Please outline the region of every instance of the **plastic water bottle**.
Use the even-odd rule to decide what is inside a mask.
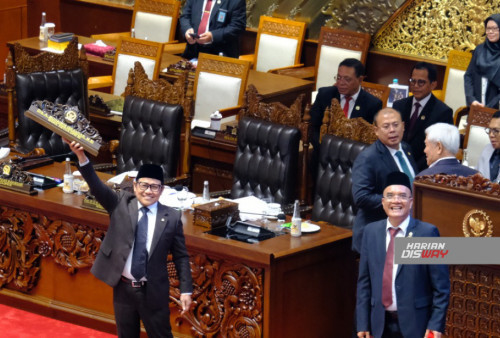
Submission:
[[[40,41],[45,42],[47,41],[47,31],[45,26],[46,24],[46,13],[44,12],[42,12],[41,22],[40,26],[39,39]]]
[[[202,193],[203,202],[209,202],[210,200],[209,187],[209,183],[206,179],[204,182],[203,195]]]
[[[296,199],[294,206],[294,210],[291,225],[291,236],[296,237],[298,237],[302,235],[301,228],[302,220],[300,216],[299,203],[298,199],[297,201]]]
[[[131,38],[135,38],[135,29],[133,28],[131,28]]]
[[[72,193],[73,191],[73,176],[71,168],[70,158],[68,157],[67,156],[65,163],[65,169],[63,185],[63,192],[66,193]]]
[[[394,96],[396,89],[398,86],[398,79],[396,78],[394,78],[392,84],[387,85],[390,89],[390,93],[389,98],[386,105],[388,107],[392,107],[393,101],[397,100],[396,99]]]

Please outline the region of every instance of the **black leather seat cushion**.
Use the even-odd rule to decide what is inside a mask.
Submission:
[[[69,148],[62,140],[59,136],[41,125],[25,116],[24,113],[29,108],[33,100],[47,100],[59,104],[64,104],[78,107],[80,111],[87,117],[87,81],[81,69],[76,69],[67,71],[62,70],[56,71],[21,74],[16,74],[16,87],[19,125],[18,130],[18,140],[20,147],[28,151],[38,148],[44,148],[47,154],[58,154],[70,152]]]
[[[316,183],[316,188],[311,219],[314,221],[325,221],[335,225],[348,228],[352,227],[357,210],[353,201],[352,192],[352,166],[355,159],[367,145],[363,143],[342,138],[332,135],[324,135],[320,148],[318,171]]]
[[[277,203],[286,204],[294,202],[296,194],[298,182],[297,170],[299,153],[300,131],[296,128],[286,126],[246,117],[239,121],[237,152],[234,165],[233,182],[231,193],[232,198],[238,198],[251,195],[261,198],[270,199]]]
[[[133,96],[129,96],[125,98],[122,120],[122,129],[120,135],[120,144],[117,156],[117,171],[122,172],[132,170],[137,170],[143,163],[154,163],[162,166],[166,178],[175,177],[179,158],[181,125],[183,117],[183,108],[179,105],[174,105],[163,102],[149,100]]]

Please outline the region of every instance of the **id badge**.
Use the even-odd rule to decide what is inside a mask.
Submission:
[[[217,16],[217,22],[222,23],[224,23],[226,19],[227,12],[228,11],[224,9],[220,9]]]

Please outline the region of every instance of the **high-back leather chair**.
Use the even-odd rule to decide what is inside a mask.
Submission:
[[[356,158],[368,145],[377,139],[372,126],[361,118],[346,119],[338,102],[335,98],[332,102],[332,108],[326,109],[323,121],[321,136],[321,142],[319,154],[319,161],[315,193],[311,218],[314,221],[322,221],[342,227],[352,228],[357,210],[352,195],[352,166]]]
[[[308,109],[302,114],[302,103],[304,95],[299,96],[291,107],[287,107],[280,103],[263,103],[254,86],[250,85],[245,97],[246,103],[240,113],[236,157],[234,162],[233,181],[233,186],[231,190],[231,198],[237,198],[252,195],[270,200],[283,205],[292,203],[297,197],[297,192],[301,186],[300,182],[305,182],[304,177],[299,179],[299,144],[303,138],[305,158],[307,158],[308,138]],[[304,199],[305,189],[300,191],[301,199]],[[306,168],[302,168],[303,176],[306,176]]]
[[[46,154],[53,155],[66,153],[70,151],[68,146],[62,141],[61,137],[34,121],[25,116],[24,112],[28,110],[33,100],[47,100],[54,103],[75,106],[88,118],[87,80],[88,74],[88,65],[84,49],[79,53],[77,40],[73,39],[65,50],[63,54],[58,54],[43,52],[33,57],[19,44],[14,45],[14,59],[9,55],[6,74],[8,101],[9,135],[9,143],[11,147],[23,152],[30,152],[37,148],[43,148]],[[14,128],[16,116],[18,123],[18,129]]]

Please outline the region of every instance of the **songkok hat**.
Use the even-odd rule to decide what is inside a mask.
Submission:
[[[143,177],[150,178],[158,180],[163,183],[164,179],[163,173],[163,169],[159,165],[151,164],[143,164],[140,168],[136,177],[136,181]]]
[[[399,171],[396,171],[389,173],[386,179],[386,183],[384,189],[392,185],[400,185],[405,186],[411,191],[412,191],[412,187],[409,178],[405,173]]]

